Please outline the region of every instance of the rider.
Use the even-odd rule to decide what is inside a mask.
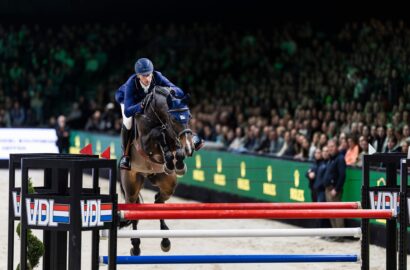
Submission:
[[[123,123],[121,131],[121,139],[123,155],[120,161],[120,168],[130,170],[131,166],[130,161],[130,144],[132,140],[132,126],[133,116],[136,114],[142,114],[144,107],[144,99],[146,96],[156,85],[171,88],[175,91],[175,96],[180,98],[185,95],[182,90],[171,82],[159,72],[154,70],[153,62],[146,58],[141,58],[136,61],[134,68],[135,68],[135,74],[131,75],[128,79],[116,92],[115,97],[116,101],[120,104],[123,118]],[[197,135],[193,135],[193,141],[195,150],[197,151],[203,146],[203,142]]]

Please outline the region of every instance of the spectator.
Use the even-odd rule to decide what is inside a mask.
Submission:
[[[92,117],[89,118],[85,127],[85,130],[90,131],[100,131],[101,129],[101,112],[98,110],[97,110],[93,113]]]
[[[373,146],[377,152],[382,153],[382,152],[386,152],[387,145],[387,141],[388,139],[386,135],[386,131],[384,126],[380,126],[378,127],[377,128],[377,134],[374,141]]]
[[[405,124],[402,129],[402,138],[401,142],[410,140],[410,130],[409,125]]]
[[[21,107],[19,102],[17,101],[16,100],[13,104],[13,108],[11,110],[9,115],[10,115],[11,126],[14,127],[22,127],[24,123],[26,115],[25,117],[25,114],[24,109]]]
[[[230,150],[239,151],[244,151],[245,149],[244,144],[245,146],[245,139],[243,130],[241,127],[237,127],[235,130],[235,136],[231,144],[230,144],[228,149]]]
[[[289,157],[290,156],[294,157],[293,156],[295,153],[295,151],[293,143],[290,136],[290,132],[288,131],[286,131],[284,135],[284,143],[282,147],[276,155],[280,157],[285,156]]]
[[[401,147],[401,152],[407,155],[408,155],[409,146],[409,142],[407,141],[402,141],[400,145]]]
[[[345,159],[346,165],[350,165],[351,166],[356,165],[359,155],[359,148],[357,138],[355,135],[352,135],[348,137],[348,149],[345,155]]]
[[[317,148],[321,149],[320,148],[319,142],[320,138],[320,132],[315,132],[313,135],[311,145],[310,143],[309,154],[309,160],[314,160],[314,154]]]
[[[66,125],[66,117],[62,115],[60,115],[57,119],[56,131],[57,137],[57,141],[56,143],[59,150],[59,153],[69,153],[69,139],[70,131],[68,127]]]
[[[367,154],[368,154],[368,148],[369,142],[366,136],[361,136],[359,139],[360,153],[358,159],[357,166],[362,167],[363,163],[363,156]]]
[[[272,129],[269,133],[269,145],[267,151],[268,153],[272,154],[276,154],[282,147],[284,143],[284,141],[282,137],[280,137],[275,129]]]
[[[313,184],[313,188],[315,192],[317,195],[317,202],[326,202],[325,187],[324,177],[326,172],[328,163],[330,158],[329,151],[327,146],[326,146],[322,148],[321,154],[321,158],[322,158],[317,170],[317,175],[314,183]]]
[[[345,182],[346,170],[346,165],[344,157],[339,153],[338,148],[337,141],[333,139],[328,141],[328,146],[330,157],[324,176],[326,202],[340,202],[342,198],[344,182]],[[344,227],[344,219],[331,219],[330,221],[333,228],[339,228]],[[336,238],[335,241],[343,241],[343,238]]]
[[[305,136],[301,135],[301,143],[299,153],[294,156],[295,159],[302,160],[308,160],[309,158],[309,150],[310,146],[309,142]]]
[[[315,181],[313,184],[313,189],[317,196],[317,202],[326,202],[325,185],[324,181],[324,177],[326,172],[329,161],[329,154],[328,147],[326,146],[322,148],[321,155],[322,160],[319,164]],[[330,226],[328,219],[319,219],[318,222],[318,227],[321,228],[326,228]]]
[[[306,175],[305,175],[309,182],[309,188],[311,191],[311,198],[312,202],[317,202],[317,194],[315,189],[313,189],[313,186],[316,181],[317,181],[318,171],[320,165],[322,161],[321,149],[316,149],[314,156],[315,159],[314,160],[310,168],[307,170]]]
[[[386,153],[398,153],[402,151],[401,148],[401,147],[398,143],[397,139],[393,134],[392,136],[388,138],[387,149],[386,148]]]

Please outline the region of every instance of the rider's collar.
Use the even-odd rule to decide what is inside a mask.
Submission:
[[[139,83],[140,85],[143,89],[146,95],[149,91],[150,85],[146,86],[140,82]]]

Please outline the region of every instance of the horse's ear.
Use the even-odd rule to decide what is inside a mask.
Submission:
[[[173,107],[172,96],[173,95],[168,95],[167,98],[167,102],[169,110],[170,109]]]

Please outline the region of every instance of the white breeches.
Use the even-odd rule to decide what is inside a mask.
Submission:
[[[132,119],[134,118],[130,117],[126,117],[124,111],[124,104],[122,103],[119,105],[121,106],[121,110],[122,114],[123,124],[126,128],[128,130],[130,130],[132,127]]]

